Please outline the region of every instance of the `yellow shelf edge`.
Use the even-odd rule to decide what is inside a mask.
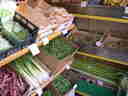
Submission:
[[[25,49],[22,49],[15,53],[11,55],[0,61],[0,67],[2,67],[7,64],[15,60],[16,59],[20,58],[22,56],[26,55],[29,51],[29,49],[27,48],[23,48]],[[61,32],[55,32],[49,36],[48,37],[49,40],[53,40],[55,38],[61,35]],[[67,29],[71,30],[75,28],[75,25],[73,24]],[[36,43],[39,47],[44,45],[43,44],[43,43]]]
[[[106,61],[110,62],[115,63],[126,65],[128,66],[128,62],[125,62],[112,59],[103,57],[101,56],[97,56],[93,54],[91,54],[84,52],[77,52],[77,54],[85,56],[90,57],[97,59]]]
[[[122,23],[128,23],[128,19],[123,19],[110,17],[98,16],[89,15],[83,14],[77,14],[71,13],[75,16],[81,18],[91,19],[95,20],[108,21]]]

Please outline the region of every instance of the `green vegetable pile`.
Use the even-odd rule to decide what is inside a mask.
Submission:
[[[52,84],[54,87],[55,88],[57,88],[61,94],[63,94],[68,91],[69,91],[70,87],[71,89],[71,85],[70,81],[69,81],[62,76],[61,75],[59,76],[54,80]]]
[[[108,80],[111,80],[115,82],[119,80],[119,74],[127,71],[125,70],[114,67],[110,66],[111,65],[104,64],[101,62],[97,60],[89,58],[81,58],[77,57],[72,65],[72,67],[77,68],[75,69],[83,70],[81,71],[86,72],[100,77],[104,78]]]
[[[2,8],[0,8],[0,17],[10,16],[12,14],[9,10]]]
[[[28,54],[28,55],[22,57],[16,60],[11,64],[10,65],[11,67],[23,76],[25,77],[25,78],[31,86],[31,87],[35,87],[33,88],[38,87],[41,86],[38,84],[42,83],[43,80],[47,80],[49,77],[48,73],[44,70],[43,69],[39,64],[35,62],[31,55]]]
[[[41,48],[43,50],[49,55],[51,56],[55,56],[59,59],[62,59],[67,56],[72,54],[75,50],[75,48],[74,48],[68,43],[66,43],[68,42],[62,39],[64,38],[59,37],[51,41],[50,42],[49,44]]]

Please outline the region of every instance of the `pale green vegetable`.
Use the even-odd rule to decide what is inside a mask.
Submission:
[[[0,51],[4,51],[9,49],[12,48],[12,45],[5,39],[0,35]]]
[[[2,23],[5,30],[3,33],[4,34],[7,36],[16,40],[26,40],[26,38],[27,38],[29,34],[28,30],[24,28],[19,24],[11,20],[10,20],[6,22],[4,22]]]
[[[13,68],[23,76],[25,77],[28,82],[29,84],[30,82],[30,86],[34,88],[36,87],[36,88],[40,86],[40,83],[43,83],[41,82],[49,79],[49,74],[37,63],[36,63],[31,55],[27,55],[25,56],[20,58],[15,61],[11,64],[9,65]]]

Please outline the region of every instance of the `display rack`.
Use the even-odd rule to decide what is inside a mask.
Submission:
[[[73,3],[68,4],[60,3],[62,4],[57,3],[53,3],[49,2],[50,4],[55,5],[57,6],[66,8],[68,11],[69,12],[73,14],[76,18],[76,22],[75,22],[77,26],[82,26],[81,25],[81,24],[79,25],[78,21],[77,23],[77,19],[81,19],[82,23],[83,21],[82,25],[84,28],[84,25],[87,27],[91,26],[86,24],[90,24],[91,20],[99,22],[108,22],[107,25],[109,22],[111,26],[111,23],[114,24],[122,24],[122,27],[125,23],[125,25],[128,24],[128,19],[124,17],[127,17],[127,14],[125,14],[125,8],[121,7],[113,7],[109,8],[104,6],[92,6],[94,7],[88,6],[84,8],[81,8],[79,4],[77,5],[78,4],[73,5]],[[115,59],[111,58],[111,55],[110,58],[102,56],[97,56],[96,54],[90,53],[86,50],[82,53],[83,52],[79,52],[79,54],[83,54],[90,57],[98,59],[103,60],[110,62],[116,63],[118,64],[122,64],[127,66],[128,64],[127,60],[124,60],[119,58]],[[122,38],[125,39],[123,38],[127,35],[123,33],[123,34]],[[117,34],[121,36],[119,32],[119,34],[117,33],[113,33],[114,35]],[[106,29],[107,31],[111,31],[111,29]],[[122,52],[121,54],[124,54],[125,58],[127,56]],[[123,32],[126,31],[128,30],[123,30]],[[117,25],[116,27],[119,28]],[[110,27],[109,24],[108,27]],[[124,28],[123,26],[122,30]],[[115,30],[117,28],[113,29]],[[79,30],[79,27],[78,28]]]
[[[22,49],[18,51],[17,52],[10,55],[0,61],[0,67],[2,67],[6,65],[19,58],[29,53],[30,51],[28,47],[26,45],[25,48]],[[41,87],[42,89],[46,87],[50,82],[54,80],[54,78],[55,78],[60,74],[66,69],[66,66],[63,66],[58,70],[57,71],[54,75],[53,73],[52,75],[48,81],[42,82]],[[57,37],[61,36],[62,34],[62,32],[53,32],[53,34],[49,35],[48,38],[49,41],[55,39]],[[44,46],[46,45],[43,43],[32,43],[35,44],[39,47]],[[66,29],[71,30],[76,27],[75,26],[75,25],[73,24]],[[65,62],[64,65],[68,65],[72,64],[72,62]],[[28,19],[28,18],[24,16],[24,11],[22,15],[21,13],[23,12],[19,12],[20,10],[18,12],[23,16]],[[22,2],[24,3],[23,6],[23,11],[26,9],[24,7],[25,5],[24,6],[25,2]],[[36,95],[31,95],[34,96]],[[30,19],[29,21],[31,21]],[[27,0],[26,1],[27,3]]]
[[[79,18],[91,19],[95,20],[108,21],[120,23],[128,23],[128,19],[119,18],[109,17],[101,16],[97,16],[85,14],[76,14],[78,13],[74,14],[73,15]]]
[[[116,7],[118,8],[109,8],[101,7],[97,7],[91,8],[93,7],[89,7],[87,8],[82,8],[76,11],[75,10],[72,12],[75,17],[78,18],[82,19],[83,21],[83,19],[88,20],[93,20],[107,22],[111,22],[115,24],[115,23],[124,24],[128,24],[128,19],[123,18],[123,16],[127,15],[126,16],[128,15],[124,13],[124,8],[119,7],[121,8]],[[96,54],[90,53],[86,50],[83,52],[78,52],[78,54],[84,55],[90,57],[102,60],[111,62],[119,64],[128,65],[128,64],[127,60],[116,60],[119,58],[115,59],[112,59],[110,55],[110,58],[102,56],[97,56]],[[127,56],[123,53],[121,54],[124,54],[125,58]],[[108,31],[112,31],[110,30],[108,29]],[[93,11],[94,9],[95,11],[95,12]],[[125,31],[127,31],[126,29]],[[118,34],[117,32],[116,34]]]
[[[29,51],[29,49],[27,48],[25,48],[11,55],[0,61],[0,67],[1,67],[7,64],[20,57],[28,53]],[[49,40],[51,40],[61,35],[61,32],[55,32],[49,36],[48,37]],[[38,47],[43,46],[43,43],[36,43]],[[74,28],[74,25],[73,25],[68,28],[70,30]]]

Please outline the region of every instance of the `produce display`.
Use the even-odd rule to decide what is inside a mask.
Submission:
[[[70,81],[69,81],[62,76],[61,75],[59,76],[54,80],[52,84],[54,88],[57,88],[61,94],[63,94],[68,91],[69,91],[70,87],[71,89],[71,85]]]
[[[67,56],[72,54],[75,50],[75,48],[74,48],[62,38],[59,37],[49,42],[49,44],[41,48],[43,51],[44,49],[44,53],[45,51],[48,55],[57,57],[58,59],[62,59]]]
[[[26,80],[29,84],[32,90],[34,88],[40,87],[40,84],[44,81],[48,80],[49,79],[49,75],[39,64],[34,61],[35,60],[31,58],[33,57],[29,54],[30,55],[27,55],[18,59],[11,64],[10,65],[10,66],[23,76],[24,76]]]
[[[116,93],[116,91],[111,90],[113,89],[102,87],[104,86],[97,86],[99,85],[92,83],[87,82],[89,81],[83,80],[78,80],[76,83],[78,86],[76,90],[77,91],[81,93],[85,94],[85,96],[86,96],[87,93],[87,96],[117,96]]]
[[[111,80],[115,82],[119,80],[119,77],[120,73],[124,73],[127,71],[120,68],[112,67],[112,66],[107,64],[107,63],[104,64],[100,61],[94,59],[88,58],[75,58],[75,60],[73,64],[72,63],[72,67],[76,68],[83,71],[84,72],[85,72],[98,76],[106,79]]]
[[[25,80],[24,79],[9,68],[7,67],[4,67],[0,68],[0,96],[23,96],[23,95],[27,90],[29,87],[29,86]]]
[[[5,39],[0,35],[0,51],[5,51],[13,47],[12,46],[6,39]]]
[[[3,22],[3,25],[4,29],[2,33],[8,37],[13,39],[11,40],[20,40],[18,41],[26,40],[26,38],[27,38],[29,34],[28,30],[24,28],[19,24],[16,22],[12,20],[10,20],[6,22]]]

